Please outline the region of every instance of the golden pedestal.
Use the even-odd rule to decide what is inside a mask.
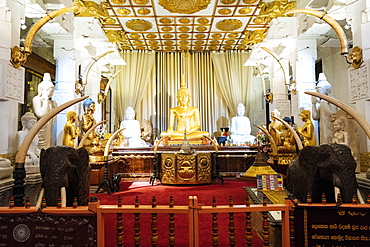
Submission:
[[[174,153],[161,153],[161,184],[177,184],[181,185],[188,184],[207,184],[212,183],[212,170],[211,153],[184,154]]]

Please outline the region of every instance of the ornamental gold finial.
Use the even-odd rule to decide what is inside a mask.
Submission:
[[[180,88],[182,88],[186,89],[187,88],[185,80],[185,76],[183,73],[181,76]]]

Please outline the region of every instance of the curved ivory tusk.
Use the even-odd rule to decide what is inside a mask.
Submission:
[[[295,13],[301,13],[311,15],[319,18],[325,21],[326,22],[333,28],[337,35],[340,41],[341,47],[341,55],[347,55],[348,53],[348,47],[346,35],[344,31],[340,25],[334,19],[329,16],[324,12],[319,11],[311,9],[294,9],[286,12],[284,15],[287,15]]]
[[[32,51],[32,43],[35,36],[39,29],[45,24],[49,21],[56,17],[66,13],[72,11],[79,9],[81,7],[76,6],[67,7],[56,10],[50,13],[49,13],[34,24],[28,33],[25,40],[24,47],[24,52],[29,53],[33,52]]]
[[[157,149],[161,141],[166,137],[168,136],[164,136],[160,138],[157,142],[154,147],[154,150],[153,151],[155,155],[157,151]]]
[[[298,148],[298,150],[302,150],[303,149],[303,145],[301,140],[296,132],[287,122],[280,118],[275,116],[276,119],[280,121],[280,122],[284,124],[284,126],[288,128],[291,133],[292,133],[295,140],[297,144]]]
[[[218,153],[218,150],[217,143],[214,143],[216,142],[212,140],[209,136],[204,135],[202,136],[210,140],[215,149],[215,152]]]
[[[80,148],[82,148],[85,141],[90,133],[98,126],[103,123],[107,122],[109,120],[104,120],[100,122],[95,124],[96,125],[94,125],[89,129],[88,130],[84,135],[81,140],[77,149]]]
[[[66,187],[61,187],[60,191],[61,195],[61,207],[66,207],[67,205],[67,198],[66,191]]]
[[[280,63],[280,58],[278,57],[276,53],[275,53],[271,50],[265,47],[261,47],[261,49],[262,49],[269,53],[279,64],[283,72],[284,79],[284,83],[286,83],[283,85],[288,85],[289,83],[287,81],[286,73],[284,68],[281,62]]]
[[[42,199],[44,195],[44,188],[41,188],[40,191],[37,201],[35,206],[39,208],[40,206],[41,208]]]
[[[41,128],[52,118],[60,112],[65,109],[74,104],[84,100],[85,99],[89,97],[90,96],[85,96],[67,102],[55,108],[42,117],[39,121],[36,122],[32,128],[31,128],[21,144],[18,152],[17,153],[15,159],[17,169],[18,164],[22,166],[23,169],[24,165],[24,164],[27,152],[31,143],[33,139]]]
[[[275,157],[277,157],[278,153],[277,148],[277,146],[274,140],[269,132],[265,127],[257,126],[255,126],[264,132],[267,136],[271,144],[272,151],[272,155]]]
[[[321,93],[305,91],[304,93],[317,97],[318,97],[327,101],[335,105],[340,108],[348,114],[353,117],[353,118],[360,126],[364,131],[369,139],[370,139],[370,126],[368,122],[359,114],[354,110],[344,103],[334,98]]]
[[[104,154],[104,159],[107,159],[109,150],[109,147],[114,138],[123,130],[126,128],[120,128],[120,129],[113,133],[112,135],[107,142],[105,147]]]
[[[82,76],[82,84],[85,85],[87,84],[87,80],[88,74],[94,64],[100,59],[108,54],[115,52],[113,51],[108,51],[100,55],[95,58],[92,59],[86,67]]]
[[[114,79],[121,71],[122,70],[120,70],[116,72],[109,80],[104,91],[104,100],[107,96],[107,93],[109,89],[111,84]]]

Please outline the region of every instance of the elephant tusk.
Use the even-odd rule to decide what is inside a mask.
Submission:
[[[203,137],[209,139],[214,147],[216,153],[218,153],[218,150],[217,143],[210,138],[209,136],[203,135]]]
[[[264,127],[259,126],[255,126],[264,132],[267,136],[271,144],[272,152],[272,154],[275,158],[276,159],[278,155],[277,146],[271,135],[268,130]]]
[[[313,96],[318,97],[327,101],[335,105],[340,108],[352,117],[360,126],[364,131],[369,139],[370,139],[370,126],[368,122],[359,114],[347,105],[344,103],[334,98],[321,93],[313,92],[306,91],[305,93]]]
[[[89,72],[94,64],[100,59],[108,54],[115,52],[113,51],[108,51],[92,59],[86,67],[83,73],[82,77],[83,79],[82,78],[83,82],[82,80],[83,85],[86,85],[87,84],[87,80]]]
[[[44,195],[44,188],[41,188],[38,199],[36,205],[36,207],[41,207],[42,199]]]
[[[154,153],[155,155],[157,151],[157,149],[161,141],[166,137],[168,136],[164,136],[160,138],[157,142],[154,147],[154,151],[153,149]]]
[[[89,97],[90,96],[85,96],[67,102],[55,108],[42,117],[39,121],[38,120],[30,130],[24,139],[24,140],[20,146],[19,150],[16,155],[15,159],[16,165],[15,163],[15,168],[24,168],[24,164],[27,152],[32,141],[40,129],[52,118],[60,112],[65,109],[76,103],[77,103]]]
[[[77,149],[82,148],[85,141],[91,132],[98,126],[103,123],[107,122],[109,120],[104,120],[100,122],[95,124],[96,125],[94,125],[89,129],[88,130],[83,136],[81,140]]]
[[[67,203],[66,189],[65,187],[61,187],[61,207],[66,207]]]
[[[301,140],[296,132],[287,122],[280,118],[276,116],[275,116],[277,120],[278,120],[284,124],[284,126],[288,128],[291,133],[292,133],[295,140],[297,144],[298,148],[298,150],[302,150],[303,149],[303,145]]]
[[[285,85],[289,85],[288,81],[287,83],[286,69],[285,71],[283,64],[279,61],[281,60],[277,55],[276,53],[269,49],[265,47],[261,47],[261,49],[265,50],[267,52],[278,62],[280,67],[281,67],[283,73],[284,81]]]
[[[112,135],[107,142],[106,147],[105,145],[104,156],[104,160],[108,160],[108,157],[109,147],[114,138],[123,130],[126,128],[120,128],[120,129],[113,133]]]

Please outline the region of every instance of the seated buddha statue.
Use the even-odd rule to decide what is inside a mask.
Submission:
[[[170,144],[174,140],[184,140],[184,134],[186,133],[187,140],[192,144],[196,143],[201,144],[205,136],[209,136],[209,133],[205,131],[200,131],[200,124],[199,109],[196,107],[190,106],[190,98],[191,100],[190,90],[187,88],[184,80],[182,80],[180,88],[177,92],[177,99],[179,106],[170,109],[169,128],[165,131],[161,132],[161,137],[168,136]]]
[[[250,135],[251,131],[251,126],[250,121],[248,117],[244,115],[245,111],[245,107],[242,103],[238,103],[237,109],[238,115],[232,118],[230,131],[231,129],[231,134],[230,138],[231,138],[233,144],[243,144],[247,142],[254,142],[255,138],[255,136]]]
[[[125,115],[124,118],[125,118],[120,124],[120,128],[125,128],[121,133],[124,137],[126,141],[125,146],[132,147],[141,147],[146,146],[145,142],[141,139],[141,128],[139,120],[135,120],[135,110],[131,107],[127,107],[125,111]]]
[[[62,145],[73,147],[75,147],[75,139],[78,135],[79,133],[79,129],[75,127],[75,124],[77,116],[76,112],[72,111],[68,111],[66,115],[67,119],[67,121],[64,127],[64,133],[62,141]]]

